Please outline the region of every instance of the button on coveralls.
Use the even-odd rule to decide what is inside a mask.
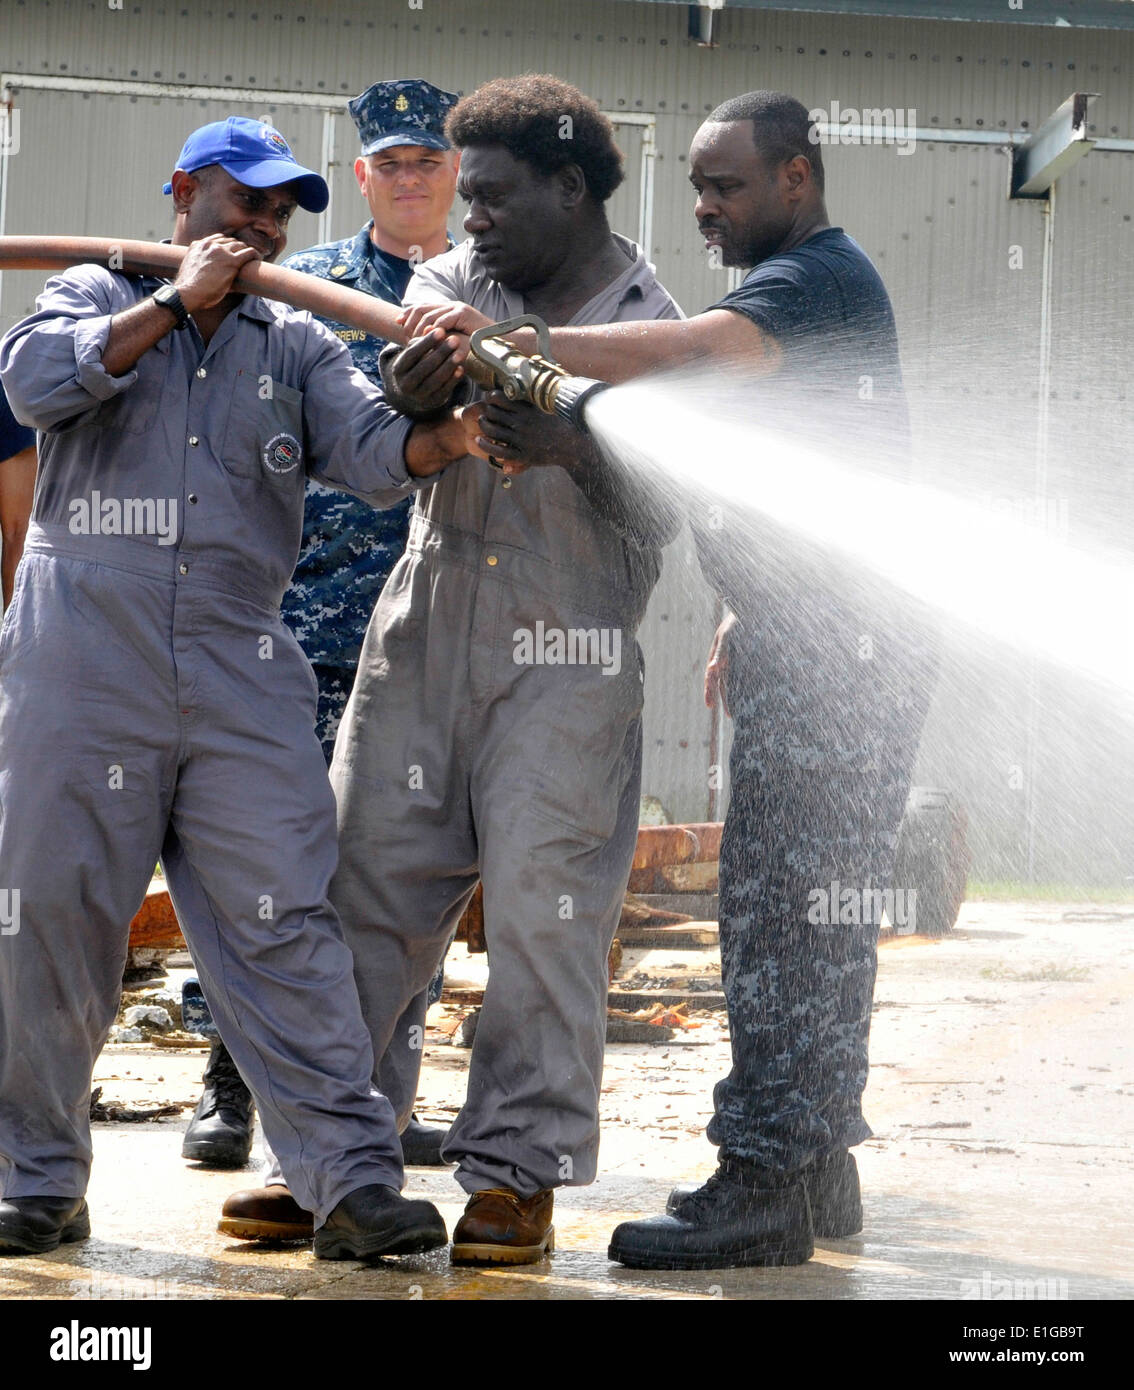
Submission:
[[[18,906],[18,929],[0,937],[0,1183],[6,1198],[84,1193],[91,1159],[88,1101],[92,1069],[114,1018],[131,922],[159,855],[220,1033],[254,1095],[266,1136],[297,1200],[321,1222],[346,1193],[370,1183],[403,1184],[392,1108],[371,1087],[373,1057],[338,920],[327,897],[336,861],[335,808],[314,726],[316,680],[278,610],[300,546],[305,471],[367,499],[396,485],[376,459],[388,409],[333,335],[306,315],[248,296],[227,316],[206,348],[194,328],[167,334],[124,376],[111,378],[100,363],[113,316],[153,292],[155,282],[82,266],[48,282],[35,313],[11,330],[0,349],[0,372],[18,415],[42,431],[34,520],[0,643],[0,886]]]
[[[606,960],[620,912],[637,834],[641,759],[642,666],[635,635],[660,569],[660,553],[625,541],[594,509],[561,467],[539,467],[509,479],[483,460],[465,457],[419,492],[406,553],[390,576],[371,618],[355,684],[338,736],[331,777],[339,804],[340,864],[331,891],[356,963],[356,979],[377,1056],[422,1044],[410,1004],[429,981],[479,876],[483,879],[485,924],[491,971],[472,1052],[467,1098],[443,1149],[466,1192],[506,1185],[521,1194],[594,1180],[598,1143],[598,1102],[605,1036]],[[404,303],[464,300],[497,321],[523,312],[523,300],[487,277],[466,244],[417,268]],[[579,311],[572,324],[681,317],[637,247],[616,237],[627,256],[627,270]],[[586,657],[555,649],[555,633],[591,633]],[[400,1120],[408,1118],[415,1096],[390,1093]]]

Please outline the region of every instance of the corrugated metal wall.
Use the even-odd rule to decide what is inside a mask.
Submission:
[[[272,115],[307,162],[318,164],[327,134],[323,108],[334,112],[331,235],[347,235],[363,218],[353,178],[354,134],[341,104],[378,77],[419,75],[458,91],[500,74],[548,69],[578,84],[610,112],[655,116],[656,149],[651,252],[663,279],[690,313],[720,297],[726,277],[710,268],[693,225],[685,155],[695,127],[720,99],[758,86],[789,90],[812,106],[914,108],[919,128],[1007,133],[1034,127],[1075,88],[1103,93],[1092,114],[1098,136],[1133,136],[1132,34],[731,9],[715,17],[719,46],[708,50],[687,41],[685,7],[609,0],[425,0],[418,10],[399,0],[316,4],[126,5],[122,12],[74,0],[0,0],[0,68],[9,76],[22,117],[21,153],[6,160],[5,229],[161,235],[169,222],[159,188],[188,129],[227,111]],[[1035,434],[1043,212],[1005,198],[1008,159],[997,147],[922,142],[908,158],[887,147],[842,147],[827,151],[829,207],[877,261],[893,296],[906,354],[914,415],[926,426],[947,410],[995,409],[999,420]],[[1112,879],[1130,870],[1134,807],[1123,770],[1133,750],[1127,725],[1109,709],[1069,697],[1057,678],[959,633],[923,747],[921,778],[959,789],[971,808],[980,874],[1022,874],[1031,803],[1040,876]],[[1094,435],[1102,411],[1114,438],[1130,426],[1124,393],[1133,330],[1113,307],[1132,301],[1133,155],[1094,152],[1060,186],[1055,226],[1053,383],[1057,399],[1079,392]],[[671,554],[642,636],[648,664],[646,786],[679,818],[700,818],[708,811],[711,723],[698,693],[715,605],[679,548]],[[1083,420],[1061,406],[1053,422],[1049,492],[1067,507],[1071,530],[1130,514],[1130,470],[1076,456]],[[258,89],[278,95],[246,101],[37,91],[29,84],[45,76],[81,87],[86,80]],[[633,177],[614,208],[620,230],[637,232],[642,127],[621,126]],[[28,304],[36,277],[6,275],[0,310],[5,327]],[[972,487],[971,467],[960,450],[939,479]],[[1030,494],[1032,476],[997,477],[995,490]],[[1040,758],[1029,765],[1027,724],[1038,708]],[[315,239],[314,219],[297,218],[292,246]],[[1008,332],[1017,345],[1009,365],[992,348]],[[1039,780],[1034,792],[1019,784],[1022,765]],[[968,357],[938,350],[942,343],[970,345]],[[1007,270],[1012,246],[1022,248],[1021,268]]]

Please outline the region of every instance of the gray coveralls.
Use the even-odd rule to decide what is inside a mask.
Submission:
[[[344,1195],[363,1185],[404,1181],[392,1108],[371,1086],[373,1056],[338,919],[327,896],[337,857],[333,800],[314,726],[316,679],[277,610],[300,546],[305,470],[368,499],[397,487],[376,457],[388,408],[333,335],[309,316],[249,296],[225,319],[206,348],[194,327],[169,333],[124,376],[112,379],[100,363],[113,316],[152,292],[158,283],[83,266],[48,282],[35,314],[13,328],[0,347],[0,369],[16,412],[42,431],[34,520],[0,640],[0,888],[19,894],[19,930],[0,937],[0,1184],[6,1197],[82,1194],[91,1161],[88,1101],[92,1069],[115,1013],[131,922],[159,856],[222,1036],[255,1097],[265,1132],[297,1200],[321,1223]]]
[[[643,666],[635,635],[661,567],[658,549],[632,546],[599,516],[563,469],[542,466],[510,479],[479,458],[451,464],[417,499],[407,550],[388,580],[369,624],[353,693],[340,728],[331,775],[339,805],[340,863],[331,891],[355,959],[356,980],[377,1055],[422,1044],[403,1012],[430,979],[479,876],[483,881],[491,972],[473,1049],[467,1098],[443,1149],[467,1192],[506,1185],[526,1196],[546,1187],[592,1182],[596,1168],[609,947],[617,924],[638,830]],[[523,312],[522,299],[486,277],[466,244],[417,268],[404,303],[462,299],[497,321]],[[618,237],[628,257],[626,272],[575,315],[575,324],[681,317],[636,246]],[[523,642],[555,630],[588,630],[621,647],[618,671],[613,663],[533,664]],[[387,431],[390,473],[395,474],[409,424]],[[415,1096],[389,1095],[401,1122],[408,1118]]]

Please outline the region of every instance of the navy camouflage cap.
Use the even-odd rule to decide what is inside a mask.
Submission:
[[[458,95],[442,90],[421,79],[400,79],[377,82],[349,103],[350,113],[359,132],[364,156],[394,145],[420,145],[443,150],[452,148],[443,131],[447,114],[459,99]]]

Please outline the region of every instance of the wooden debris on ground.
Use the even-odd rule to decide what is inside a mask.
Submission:
[[[635,871],[653,867],[718,861],[719,856],[723,822],[713,822],[651,827],[640,827],[632,867]]]
[[[441,1002],[445,1004],[465,1006],[477,1006],[482,1005],[485,991],[483,987],[465,986],[451,986],[446,984],[443,989]]]
[[[646,926],[658,926],[682,924],[691,920],[690,914],[665,910],[643,901],[641,897],[628,891],[625,896],[621,913],[619,928],[620,936],[624,928],[638,928]]]
[[[640,828],[628,886],[631,892],[637,894],[648,893],[716,891],[721,837],[723,822]]]
[[[429,1024],[430,1028],[447,1037],[452,1038],[457,1032],[469,1012],[468,1008],[458,1008],[447,1006],[446,1016]]]
[[[661,1004],[670,1007],[684,1007],[701,1011],[717,1011],[726,1009],[726,1001],[723,991],[713,990],[644,987],[612,989],[608,994],[608,1007],[635,1010]]]
[[[638,1042],[655,1043],[671,1040],[677,1031],[701,1027],[701,1021],[689,1019],[686,1007],[670,1007],[657,1003],[634,1011],[608,1007],[607,1014],[607,1042]]]
[[[183,1103],[160,1103],[153,1106],[131,1107],[119,1102],[102,1102],[101,1098],[103,1089],[100,1085],[91,1092],[89,1115],[91,1121],[110,1122],[146,1122],[168,1117],[179,1116],[183,1107]]]

